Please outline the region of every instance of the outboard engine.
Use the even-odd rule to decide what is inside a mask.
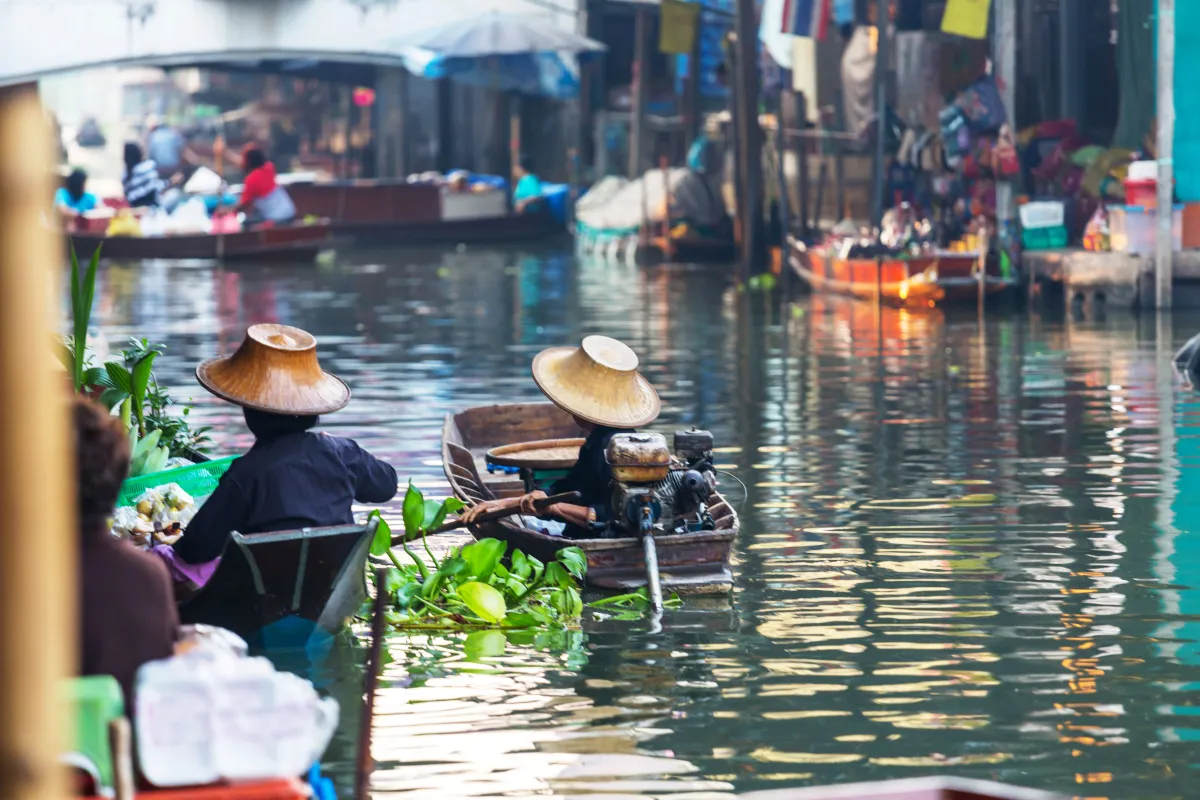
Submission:
[[[716,526],[707,511],[707,501],[715,485],[715,471],[712,465],[713,438],[710,432],[694,430],[675,433],[675,458],[673,462],[663,435],[651,433],[617,434],[611,438],[605,456],[613,475],[610,509],[610,536],[640,535],[654,528],[659,533],[679,533],[711,530]]]
[[[650,532],[659,524],[663,516],[663,505],[657,490],[670,472],[670,456],[665,439],[661,434],[614,434],[607,447],[606,458],[613,477],[610,505],[611,523],[629,534],[638,535]]]

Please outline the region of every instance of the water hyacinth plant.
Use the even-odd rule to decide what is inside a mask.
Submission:
[[[410,537],[420,533],[425,553],[423,558],[402,543],[402,556],[391,547],[391,527],[374,511],[378,526],[371,554],[389,557],[393,565],[376,591],[385,591],[391,601],[388,621],[398,627],[414,629],[457,629],[563,627],[577,625],[583,608],[579,587],[586,570],[586,555],[574,546],[558,551],[555,560],[547,564],[514,548],[509,554],[509,565],[502,563],[507,551],[504,542],[487,538],[452,550],[440,561],[429,548],[424,533],[439,526],[449,514],[459,512],[464,506],[456,497],[440,501],[428,500],[410,482],[404,499],[403,514],[406,531]]]

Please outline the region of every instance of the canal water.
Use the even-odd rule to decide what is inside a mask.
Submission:
[[[351,252],[316,267],[254,267],[228,271],[178,264],[111,265],[102,273],[97,314],[113,347],[134,334],[166,343],[158,374],[213,432],[222,453],[249,446],[237,414],[196,387],[190,372],[198,361],[235,347],[246,325],[269,320],[298,325],[317,334],[323,362],[354,389],[351,406],[326,420],[328,430],[357,438],[434,497],[447,492],[438,457],[443,414],[466,406],[539,398],[527,368],[536,351],[602,332],[630,343],[663,398],[662,432],[696,424],[715,431],[726,493],[744,511],[730,603],[690,601],[653,634],[644,622],[586,619],[581,631],[510,643],[500,654],[463,639],[391,636],[374,729],[375,797],[554,796],[703,798],[753,790],[932,774],[954,774],[1049,788],[1086,798],[1182,798],[1195,796],[1200,730],[1200,401],[1170,371],[1170,352],[1200,327],[1200,317],[1047,319],[1018,312],[955,316],[807,296],[784,306],[772,292],[737,291],[728,268],[638,268],[577,260],[566,250]],[[343,723],[327,763],[346,791],[352,770],[362,649],[346,640],[323,652],[272,654],[343,701]]]

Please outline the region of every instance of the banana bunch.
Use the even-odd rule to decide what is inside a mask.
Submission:
[[[165,467],[170,456],[169,449],[165,446],[158,445],[161,434],[161,430],[154,430],[139,439],[136,426],[130,430],[131,460],[130,477],[137,477],[162,471]]]

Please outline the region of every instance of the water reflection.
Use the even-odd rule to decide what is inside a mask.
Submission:
[[[782,308],[763,294],[737,292],[722,269],[638,268],[577,262],[561,251],[354,252],[325,267],[220,270],[192,265],[109,266],[102,274],[98,312],[114,345],[135,332],[168,343],[162,377],[229,450],[248,445],[235,411],[196,390],[189,370],[201,359],[231,349],[252,321],[286,321],[314,331],[324,360],[352,386],[355,401],[327,423],[387,457],[435,494],[446,490],[438,460],[441,417],[463,406],[537,398],[527,367],[536,350],[596,332],[619,336],[637,349],[665,402],[661,430],[698,423],[716,432],[721,465],[746,485],[732,605],[690,605],[655,636],[641,624],[591,620],[570,640],[509,641],[393,636],[375,730],[376,794],[712,796],[763,788],[945,772],[1044,786],[1086,797],[1190,797],[1200,671],[1197,518],[1200,399],[1176,387],[1169,368],[1169,352],[1200,326],[1200,318],[1178,315],[1158,330],[1154,320],[1120,316],[1089,324],[1004,315],[918,313],[813,297]],[[361,653],[347,641],[306,667],[352,707]],[[334,770],[346,775],[353,758],[353,710],[330,756]],[[728,495],[740,503],[744,490],[729,479]]]

